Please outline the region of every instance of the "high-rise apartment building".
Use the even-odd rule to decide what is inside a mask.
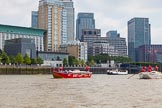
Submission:
[[[92,13],[78,13],[76,24],[76,38],[77,40],[81,40],[82,30],[85,29],[95,29],[95,25],[94,14]]]
[[[38,28],[38,12],[36,11],[32,11],[31,22],[31,27],[34,28]]]
[[[131,59],[133,61],[138,61],[138,57],[137,50],[139,46],[144,45],[149,45],[149,47],[151,43],[151,39],[150,28],[149,19],[147,18],[134,18],[128,21],[128,55]]]
[[[45,51],[57,51],[59,46],[61,45],[61,41],[62,29],[63,31],[62,26],[63,5],[59,2],[57,1],[59,0],[40,0],[39,2],[38,19],[38,28],[44,29],[47,30],[47,34],[44,39],[45,49]]]
[[[64,8],[66,11],[66,18],[67,16],[66,20],[67,18],[66,22],[67,26],[66,25],[67,29],[66,27],[67,33],[67,37],[66,35],[67,39],[68,40],[64,40],[63,43],[63,44],[70,41],[74,41],[75,38],[74,35],[75,37],[74,32],[74,24],[75,26],[74,21],[75,15],[74,14],[74,10],[73,1],[71,0],[60,0],[63,4]]]
[[[38,28],[39,28],[47,30],[47,34],[45,38],[44,39],[45,47],[45,51],[53,51],[57,52],[59,49],[60,45],[65,43],[69,40],[67,39],[71,40],[74,35],[70,35],[74,33],[74,23],[71,22],[74,22],[74,11],[73,4],[72,0],[40,0],[39,2],[38,19]]]
[[[118,51],[118,55],[121,56],[127,56],[127,50],[126,39],[121,37],[120,36],[119,32],[118,34],[117,31],[110,31],[106,33],[106,36],[110,45],[113,46],[114,46],[115,50],[116,50]]]

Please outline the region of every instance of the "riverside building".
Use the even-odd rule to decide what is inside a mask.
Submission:
[[[44,51],[44,43],[43,39],[45,34],[45,30],[39,29],[30,28],[24,27],[14,26],[8,25],[4,25],[0,24],[0,49],[4,50],[5,40],[9,40],[19,38],[23,38],[34,39],[35,46],[35,50],[40,51]]]
[[[79,60],[84,60],[86,63],[88,59],[87,48],[88,50],[87,46],[87,42],[73,41],[69,42],[68,43],[61,46],[61,50],[62,52],[66,52],[69,53],[70,56],[73,56]]]
[[[47,51],[58,52],[61,44],[65,44],[68,40],[74,39],[74,11],[73,4],[72,0],[40,0],[39,2],[38,19],[38,28],[44,29],[47,30],[47,34],[44,39],[45,39],[45,51]]]
[[[118,54],[118,56],[127,56],[127,50],[126,39],[119,36],[121,35],[116,32],[118,31],[110,31],[108,32],[107,32],[106,36],[110,45],[110,46],[114,46],[115,50],[117,50]]]
[[[115,50],[114,46],[111,46],[108,42],[108,41],[101,39],[94,41],[93,44],[92,48],[93,52],[93,56],[101,54],[108,54],[110,56],[119,56],[119,52],[116,50]]]
[[[93,42],[97,40],[100,40],[101,38],[101,30],[99,29],[83,29],[82,32],[81,42],[87,42],[88,52],[89,55],[93,55]]]
[[[7,40],[5,41],[4,50],[7,54],[8,55],[12,55],[16,57],[16,56],[19,52],[22,56],[25,56],[26,53],[30,58],[36,58],[36,52],[34,39],[22,38],[17,38],[15,39]]]
[[[138,62],[139,60],[139,56],[137,52],[138,52],[137,49],[138,51],[138,47],[143,45],[148,46],[150,47],[151,43],[151,36],[150,31],[151,33],[150,28],[149,19],[147,18],[134,18],[128,21],[128,56],[132,59],[130,60]]]
[[[94,14],[92,13],[78,13],[76,24],[76,37],[77,35],[76,39],[79,40],[81,40],[82,32],[83,29],[95,29],[95,23]]]

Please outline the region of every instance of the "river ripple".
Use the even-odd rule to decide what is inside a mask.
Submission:
[[[103,74],[99,75],[92,75],[92,78],[82,79],[53,79],[51,75],[0,75],[0,108],[162,108],[162,79],[148,80],[142,80],[138,78],[138,74],[134,76],[127,80],[127,78],[132,75],[110,75]]]

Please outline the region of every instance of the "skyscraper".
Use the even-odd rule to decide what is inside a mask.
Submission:
[[[92,13],[78,13],[76,24],[76,37],[77,35],[76,39],[79,40],[81,40],[82,30],[85,29],[95,29],[95,25],[94,14]]]
[[[70,42],[68,41],[74,41],[75,37],[74,36],[74,10],[73,1],[71,0],[59,0],[63,3],[64,7],[64,8],[66,11],[67,21],[66,19],[67,29],[67,37],[66,35],[67,39],[65,42],[62,43]]]
[[[72,40],[74,32],[74,11],[73,4],[72,0],[40,0],[39,3],[38,20],[38,28],[44,29],[47,30],[47,34],[45,38],[44,37],[45,43],[45,51],[59,51],[59,49],[60,45],[65,43],[69,40]]]
[[[134,18],[128,21],[128,55],[131,59],[133,61],[138,61],[138,57],[137,50],[139,46],[144,45],[149,45],[149,47],[151,43],[151,39],[150,28],[149,19],[147,18]]]
[[[118,31],[110,31],[106,33],[106,36],[110,45],[115,47],[115,50],[117,50],[119,55],[122,56],[127,56],[127,50],[126,39],[119,36],[121,35],[116,32]]]
[[[57,0],[40,0],[39,2],[38,19],[38,28],[44,29],[47,30],[47,34],[44,39],[45,49],[45,51],[58,51],[58,47],[61,45],[61,39],[62,35],[61,37],[63,31],[61,30],[63,30],[62,25],[63,27],[62,23],[63,11],[63,4],[62,4]]]
[[[38,26],[38,12],[36,11],[32,11],[31,24],[32,29],[33,28],[37,28]]]

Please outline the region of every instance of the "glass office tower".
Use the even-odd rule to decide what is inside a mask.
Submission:
[[[76,39],[79,40],[81,40],[82,30],[85,29],[95,29],[95,25],[94,14],[92,13],[78,13],[76,24],[76,37],[77,35]]]
[[[74,36],[74,10],[75,10],[73,5],[73,1],[71,0],[60,0],[61,3],[63,3],[64,8],[66,11],[65,15],[66,13],[66,19],[65,23],[68,25],[66,26],[67,28],[66,27],[67,33],[66,38],[64,38],[63,44],[64,44],[70,41],[74,41],[75,37]]]
[[[138,61],[138,55],[137,53],[139,46],[146,45],[150,46],[151,42],[151,38],[150,29],[149,19],[147,18],[134,18],[128,21],[128,55],[131,59],[133,61]]]
[[[36,11],[32,11],[31,22],[31,27],[33,28],[37,28],[38,26],[38,12]]]

